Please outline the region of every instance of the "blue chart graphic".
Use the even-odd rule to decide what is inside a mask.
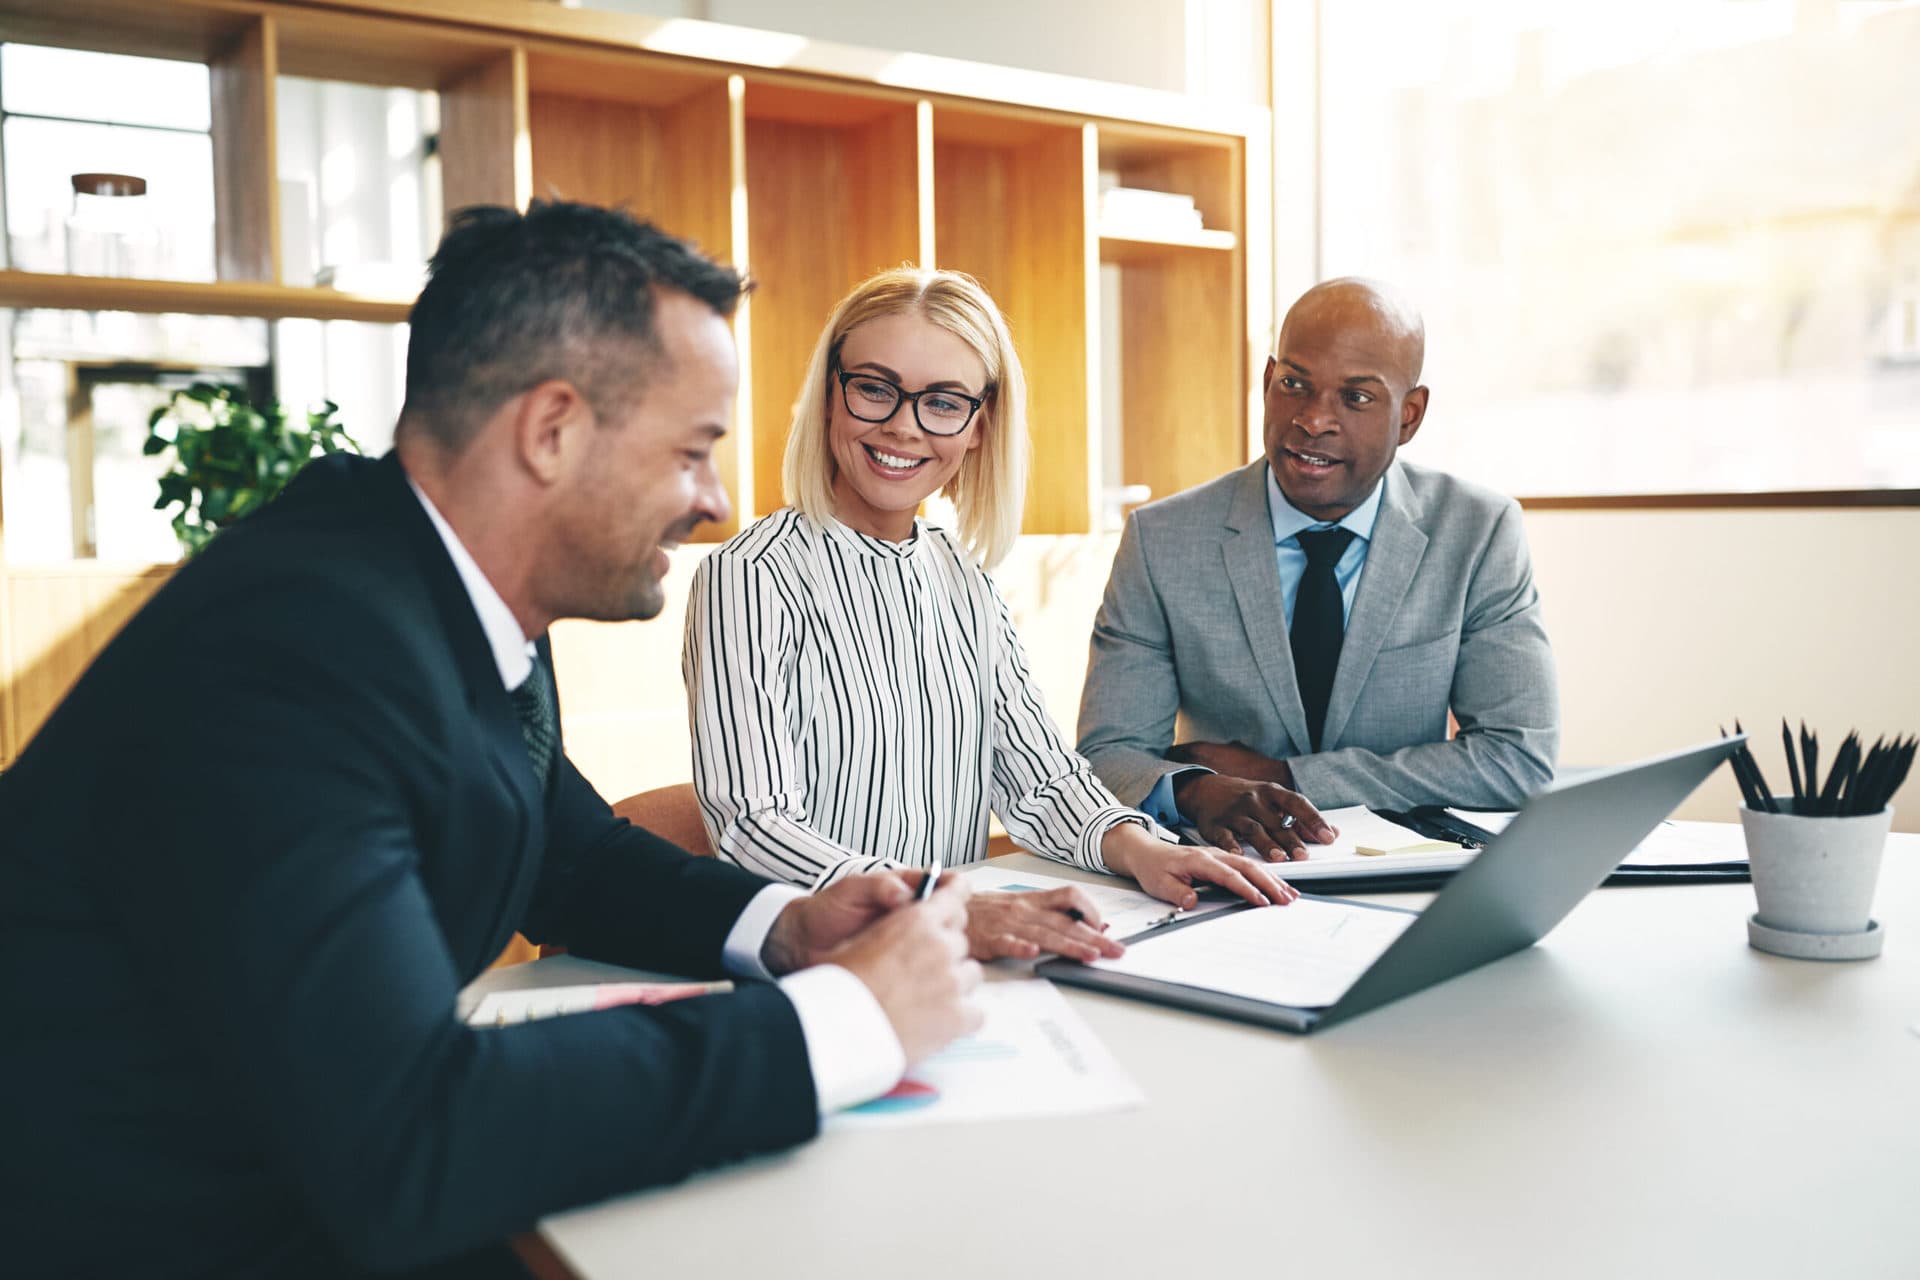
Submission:
[[[966,1038],[955,1042],[945,1050],[928,1060],[926,1066],[931,1067],[969,1062],[1010,1059],[1018,1056],[1018,1051],[1013,1044],[1003,1041]]]
[[[941,1094],[933,1085],[907,1077],[886,1094],[850,1109],[851,1114],[886,1114],[917,1110],[931,1106],[939,1100]]]

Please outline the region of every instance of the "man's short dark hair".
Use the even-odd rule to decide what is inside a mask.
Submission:
[[[424,430],[446,449],[461,450],[497,405],[549,378],[563,378],[575,385],[600,414],[637,397],[664,351],[654,323],[656,288],[665,287],[686,293],[727,317],[748,287],[739,272],[708,259],[692,246],[622,211],[572,202],[535,200],[525,214],[495,205],[460,209],[430,262],[428,282],[411,310],[403,424]]]

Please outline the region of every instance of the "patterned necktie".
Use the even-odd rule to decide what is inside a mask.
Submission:
[[[1344,639],[1344,600],[1334,569],[1354,535],[1350,529],[1338,527],[1326,530],[1306,530],[1296,535],[1308,561],[1298,589],[1289,637],[1298,685],[1307,718],[1313,752],[1321,751],[1325,717]]]
[[[510,694],[535,775],[544,791],[550,778],[558,735],[556,695],[547,668],[536,653],[528,678]]]

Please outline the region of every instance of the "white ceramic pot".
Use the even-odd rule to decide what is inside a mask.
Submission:
[[[1810,934],[1858,934],[1868,930],[1874,889],[1893,814],[1891,806],[1876,814],[1841,817],[1804,817],[1788,814],[1791,798],[1778,801],[1783,813],[1769,814],[1742,807],[1740,812],[1757,900],[1759,923],[1772,928]]]

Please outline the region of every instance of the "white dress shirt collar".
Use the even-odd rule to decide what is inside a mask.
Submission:
[[[489,644],[504,686],[508,691],[517,688],[531,673],[535,647],[524,634],[510,608],[492,585],[447,521],[419,486],[409,476],[408,483],[441,538],[466,591]]]

